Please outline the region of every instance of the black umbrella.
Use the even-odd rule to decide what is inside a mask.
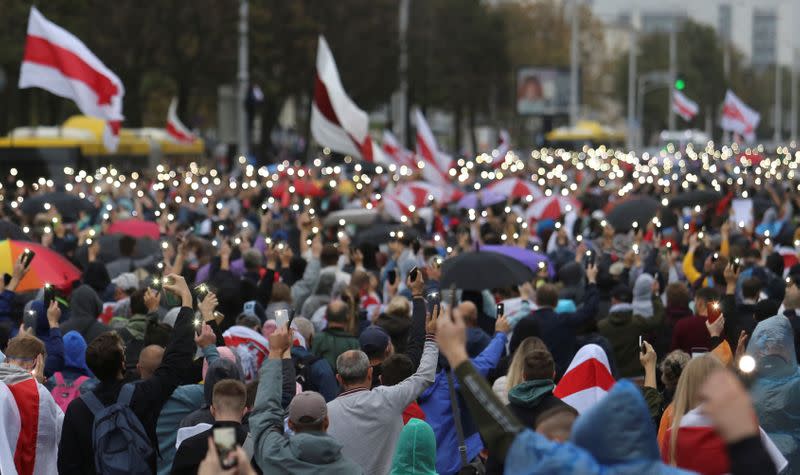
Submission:
[[[478,291],[486,289],[509,288],[517,286],[534,279],[534,272],[520,261],[499,253],[482,251],[474,251],[460,254],[444,261],[442,268],[442,276],[440,284],[443,289],[453,285],[460,289]]]
[[[98,260],[104,263],[108,263],[122,256],[120,255],[119,242],[122,236],[118,233],[113,235],[103,235],[98,238],[100,247],[100,251],[98,255]],[[136,239],[136,245],[133,258],[138,259],[161,253],[158,241],[146,237]],[[76,259],[80,262],[84,263],[88,262],[88,255],[87,246],[81,246],[76,253]]]
[[[13,223],[4,219],[0,221],[0,240],[10,239],[12,240],[27,241],[31,241],[31,239],[20,227]]]
[[[378,245],[386,243],[396,236],[397,238],[401,232],[404,237],[414,240],[419,238],[419,232],[415,229],[410,227],[397,224],[375,224],[365,229],[357,234],[354,240],[354,245],[359,245],[364,243],[368,243]]]
[[[95,210],[94,205],[88,200],[72,194],[64,192],[52,192],[25,199],[22,203],[21,209],[25,214],[32,215],[42,212],[46,212],[47,204],[56,208],[61,215],[66,220],[73,221],[78,219],[81,211],[90,212]]]
[[[679,194],[678,194],[668,198],[668,206],[673,207],[682,207],[712,204],[722,200],[722,195],[716,191],[708,190],[694,190]]]
[[[632,228],[632,224],[636,221],[642,230],[646,225],[656,214],[660,206],[659,202],[654,198],[646,196],[641,196],[628,199],[625,201],[616,205],[608,214],[606,218],[607,222],[611,224],[617,232],[623,232]]]

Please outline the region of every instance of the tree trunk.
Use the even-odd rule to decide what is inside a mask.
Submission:
[[[461,128],[462,120],[462,108],[461,104],[456,104],[454,108],[454,121],[453,119],[454,134],[453,132],[454,139],[453,150],[457,154],[461,146],[462,138]]]
[[[471,153],[474,157],[478,152],[477,141],[475,126],[475,108],[474,103],[470,103],[470,106],[468,112],[469,132],[472,150]]]

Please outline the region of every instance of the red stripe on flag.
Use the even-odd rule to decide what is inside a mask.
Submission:
[[[20,416],[20,431],[14,455],[14,462],[19,475],[30,475],[34,474],[39,420],[39,390],[35,380],[31,378],[8,387],[14,397]]]
[[[431,166],[440,175],[444,182],[449,181],[447,174],[441,170],[435,157],[432,150],[428,146],[428,145],[420,134],[418,132],[416,136],[417,142],[417,146],[427,166]]]
[[[223,337],[225,344],[229,347],[238,346],[242,344],[246,345],[251,344],[255,346],[259,350],[263,352],[267,355],[269,354],[269,350],[263,345],[257,341],[251,338],[229,335]]]
[[[180,141],[187,142],[192,142],[194,138],[185,134],[179,130],[169,121],[166,126],[166,130],[168,134]]]
[[[314,98],[314,102],[316,105],[318,110],[331,122],[339,126],[342,126],[333,108],[325,85],[320,78],[318,74],[315,79]]]
[[[23,62],[31,62],[56,69],[67,77],[85,83],[97,96],[98,105],[109,105],[113,96],[119,94],[119,89],[113,81],[94,68],[73,52],[50,42],[46,39],[28,34],[24,55]]]
[[[675,100],[675,104],[678,109],[679,114],[690,119],[694,117],[694,111],[690,109],[687,105],[683,104],[679,101]]]
[[[580,391],[594,387],[598,387],[607,391],[612,387],[615,382],[608,369],[601,362],[593,358],[585,361],[566,373],[554,390],[553,394],[559,398],[563,398]]]

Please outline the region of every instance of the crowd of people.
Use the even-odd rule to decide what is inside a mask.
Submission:
[[[194,164],[126,174],[108,166],[92,171],[65,170],[63,181],[25,180],[9,173],[0,207],[3,229],[17,228],[16,242],[44,247],[77,269],[79,278],[22,290],[51,254],[0,256],[11,270],[0,284],[0,474],[233,473],[429,474],[496,473],[664,473],[739,474],[800,473],[800,370],[800,233],[793,208],[800,204],[795,159],[786,148],[771,159],[710,149],[643,158],[600,149],[575,152],[538,150],[523,158],[510,154],[500,167],[461,159],[449,173],[453,181],[408,200],[403,190],[421,183],[413,170],[324,161],[258,168],[243,165],[228,174]],[[455,276],[450,263],[467,254],[511,253],[538,258],[527,277],[510,285],[493,285],[494,275]],[[505,180],[518,180],[524,190],[494,187]],[[483,288],[457,284],[467,277],[488,282]]]

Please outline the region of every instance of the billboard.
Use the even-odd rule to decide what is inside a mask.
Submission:
[[[524,67],[517,70],[516,97],[516,105],[517,113],[521,115],[556,115],[568,113],[570,96],[570,76],[569,71],[560,69],[544,67]]]

